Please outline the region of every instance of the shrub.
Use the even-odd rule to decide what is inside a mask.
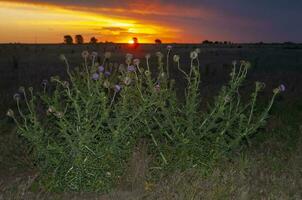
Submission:
[[[271,100],[265,110],[260,110],[257,106],[257,94],[265,86],[257,81],[249,102],[245,103],[241,100],[239,89],[246,77],[250,63],[243,61],[239,63],[234,62],[229,83],[223,87],[215,100],[206,111],[201,111],[199,89],[200,81],[199,62],[198,57],[200,50],[191,51],[191,63],[189,72],[185,72],[180,65],[180,59],[179,55],[174,55],[173,59],[178,69],[186,79],[187,85],[183,101],[177,98],[173,79],[169,76],[168,57],[172,47],[169,46],[166,65],[163,63],[163,53],[157,52],[158,66],[157,73],[151,74],[149,63],[150,55],[146,55],[146,68],[141,67],[140,60],[136,59],[130,54],[126,54],[126,65],[114,65],[108,62],[112,53],[106,53],[103,64],[96,63],[97,53],[83,52],[84,64],[71,72],[67,59],[62,55],[67,67],[68,81],[62,80],[58,77],[51,77],[52,92],[47,81],[43,81],[43,91],[34,96],[32,87],[27,91],[21,87],[20,91],[22,95],[17,94],[15,98],[20,115],[15,116],[13,111],[9,110],[8,115],[14,119],[18,127],[18,131],[29,143],[34,161],[41,173],[41,178],[49,189],[55,190],[108,191],[117,184],[124,173],[131,154],[139,140],[144,140],[148,143],[149,153],[153,158],[153,169],[170,170],[182,170],[190,168],[203,169],[214,161],[237,147],[263,126],[276,96],[280,91],[285,89],[284,86],[275,89]],[[27,109],[20,106],[21,96],[23,96]]]

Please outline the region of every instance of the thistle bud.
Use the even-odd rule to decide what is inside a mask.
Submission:
[[[91,56],[94,58],[98,56],[98,53],[94,51],[94,52],[91,53]]]
[[[63,54],[60,55],[60,60],[65,61],[67,60],[65,55]]]
[[[126,71],[125,65],[124,64],[120,64],[118,68],[118,70],[121,74],[122,73]]]
[[[111,52],[105,52],[104,56],[105,56],[106,59],[109,59],[111,56]]]
[[[81,54],[84,59],[85,59],[89,56],[89,52],[86,50],[81,53],[83,54]]]
[[[150,55],[149,53],[145,55],[145,57],[147,60],[150,59],[151,55],[151,53]]]
[[[257,81],[256,84],[256,90],[258,91],[264,89],[266,85],[264,84],[266,83],[260,82]]]
[[[125,77],[124,82],[124,84],[128,86],[129,85],[130,85],[132,81],[130,77]]]
[[[41,84],[43,88],[46,88],[48,84],[48,80],[44,79]]]
[[[163,55],[161,52],[156,52],[156,55],[160,61],[161,59],[162,61]]]
[[[110,82],[107,80],[105,80],[103,86],[108,89],[109,87],[110,89]]]
[[[21,99],[21,95],[19,93],[15,93],[17,94],[14,94],[13,98],[15,101],[19,101]]]
[[[29,87],[28,89],[32,94],[33,90],[33,87]]]
[[[148,70],[145,71],[145,76],[149,77],[151,74],[152,73]]]
[[[196,51],[192,51],[190,54],[190,58],[193,59],[197,59],[198,55],[198,54]]]
[[[25,93],[25,89],[22,85],[19,89],[19,92],[24,93]]]
[[[13,118],[14,116],[14,111],[11,109],[9,109],[6,114],[7,116]]]
[[[250,65],[252,64],[248,61],[245,62],[245,67],[248,69],[250,69],[252,65]]]
[[[51,106],[47,109],[47,112],[46,110],[47,115],[51,114],[55,112],[55,108]]]
[[[131,61],[133,59],[133,55],[129,53],[126,54],[126,59],[129,59]]]
[[[237,65],[237,61],[235,59],[233,62],[232,60],[232,65],[235,67]]]
[[[180,58],[180,56],[178,55],[174,55],[173,58],[174,63],[175,62],[179,62]]]
[[[134,59],[133,62],[134,65],[138,66],[140,64],[140,60],[138,59]]]

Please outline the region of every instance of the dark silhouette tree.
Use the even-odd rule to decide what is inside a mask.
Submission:
[[[213,42],[208,40],[205,40],[201,43],[204,44],[213,44]]]
[[[73,38],[69,35],[65,35],[64,38],[64,43],[67,44],[73,44]]]
[[[138,48],[139,44],[138,39],[137,37],[133,37],[133,46],[135,49]]]
[[[98,41],[99,40],[95,37],[91,37],[90,42],[92,44],[96,44]]]
[[[77,35],[76,34],[75,39],[76,44],[83,44],[84,43],[84,39],[82,35]]]
[[[155,42],[155,44],[159,45],[163,43],[162,42],[160,39],[156,39]]]

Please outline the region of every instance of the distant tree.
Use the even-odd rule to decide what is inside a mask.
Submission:
[[[94,37],[91,37],[90,42],[90,43],[95,44],[98,42],[98,39]]]
[[[213,44],[213,42],[208,40],[205,40],[201,43],[204,44]]]
[[[65,35],[64,38],[64,43],[67,44],[73,44],[73,38],[69,35]]]
[[[138,48],[139,44],[138,39],[137,37],[134,37],[132,38],[133,42],[133,46],[134,48]]]
[[[156,39],[155,42],[155,44],[159,45],[163,43],[162,42],[160,39]]]
[[[76,34],[75,39],[76,44],[83,44],[84,43],[84,39],[82,35],[77,35]]]

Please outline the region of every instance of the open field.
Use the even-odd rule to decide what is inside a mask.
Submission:
[[[145,178],[148,158],[143,149],[139,149],[136,157],[136,165],[130,167],[129,171],[130,177],[113,192],[107,195],[66,193],[62,194],[50,194],[39,187],[34,181],[38,175],[22,147],[23,141],[16,135],[14,124],[5,115],[7,108],[13,106],[12,95],[18,90],[19,86],[33,86],[39,90],[41,81],[55,75],[66,76],[64,64],[59,58],[60,54],[64,54],[70,62],[72,67],[81,62],[81,54],[82,50],[96,51],[102,54],[107,51],[111,51],[115,55],[110,59],[119,63],[124,62],[124,54],[129,52],[142,59],[146,53],[153,53],[159,50],[166,52],[165,46],[142,45],[138,50],[128,49],[126,45],[99,44],[101,45],[0,45],[0,146],[0,199],[64,199],[68,198],[72,199],[302,199],[302,159],[301,154],[302,136],[302,88],[302,46],[270,45],[236,45],[230,46],[174,45],[172,52],[181,56],[183,68],[187,71],[190,51],[196,48],[201,48],[201,94],[204,99],[211,99],[228,79],[232,61],[244,59],[251,61],[252,65],[245,87],[248,91],[255,80],[266,82],[266,90],[260,95],[265,96],[271,95],[272,89],[281,84],[286,85],[287,91],[278,97],[272,111],[268,126],[252,139],[250,146],[245,146],[232,154],[231,158],[227,158],[218,162],[208,175],[196,175],[194,171],[187,171],[165,176],[157,183],[151,182]],[[172,76],[177,80],[176,84],[181,87],[183,82],[172,69]],[[151,63],[157,63],[154,55],[151,59]]]

